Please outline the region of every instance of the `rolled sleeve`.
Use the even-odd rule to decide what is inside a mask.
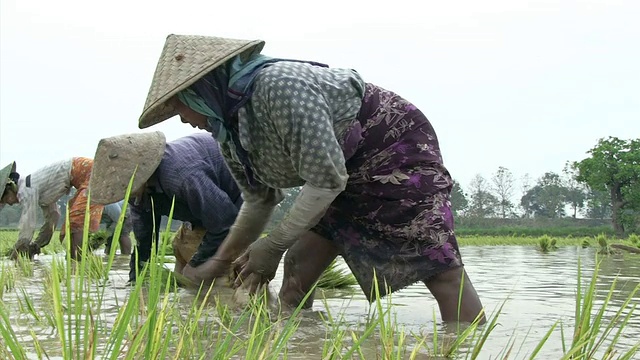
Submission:
[[[42,209],[44,217],[44,222],[35,241],[36,244],[41,248],[47,246],[50,242],[54,232],[55,228],[60,217],[59,207],[58,207],[57,203],[53,203],[47,206],[43,206]]]
[[[15,245],[15,249],[29,244],[33,238],[36,228],[38,201],[38,193],[36,188],[24,188],[20,189],[18,197],[21,205],[22,205],[22,211],[18,228],[19,228],[18,240]]]

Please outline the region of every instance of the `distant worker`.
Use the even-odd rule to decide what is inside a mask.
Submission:
[[[69,193],[72,187],[76,189],[76,194],[69,200],[69,225],[71,234],[69,251],[73,259],[80,259],[79,251],[82,246],[83,232],[87,202],[87,190],[93,163],[92,159],[84,157],[75,157],[53,163],[23,177],[16,170],[16,165],[14,161],[0,171],[0,179],[6,182],[0,203],[11,205],[18,204],[22,205],[18,239],[7,255],[14,259],[20,254],[26,255],[31,258],[40,253],[41,249],[49,244],[60,216],[59,208],[57,201],[63,196]],[[98,230],[104,206],[96,204],[89,207],[90,220],[89,231],[94,233]],[[40,229],[35,241],[32,241],[36,228],[38,206],[42,209],[44,216],[44,223]],[[66,227],[64,223],[60,230],[60,242],[66,237]]]
[[[196,236],[203,240],[196,242],[197,250],[188,252],[190,257],[184,269],[192,269],[213,258],[235,220],[242,203],[241,192],[227,167],[219,150],[218,144],[209,133],[198,133],[167,142],[163,132],[148,133],[127,134],[101,139],[96,150],[94,169],[90,183],[92,202],[106,204],[123,200],[131,177],[135,173],[129,203],[136,245],[131,258],[130,281],[135,281],[138,272],[151,256],[152,244],[159,240],[161,216],[169,216],[174,198],[173,219],[191,223],[191,229],[182,227],[173,243],[183,244],[182,236]],[[227,269],[233,259],[226,259]],[[183,269],[175,269],[180,273]]]

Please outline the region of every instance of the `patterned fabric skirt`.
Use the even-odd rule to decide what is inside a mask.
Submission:
[[[89,158],[80,157],[76,157],[72,159],[71,178],[71,185],[77,190],[75,194],[69,201],[69,226],[72,231],[84,229],[85,215],[88,197],[88,189],[91,172],[93,164],[93,160]],[[89,208],[90,216],[90,223],[89,228],[91,232],[96,232],[99,228],[104,205],[91,204]],[[66,230],[66,224],[63,224],[60,235],[60,240],[64,239]]]
[[[368,83],[358,119],[347,132],[342,142],[349,178],[346,189],[335,200],[319,223],[311,230],[334,242],[341,249],[341,254],[357,279],[364,293],[371,302],[374,298],[372,278],[376,275],[381,297],[419,281],[425,281],[449,269],[463,266],[454,230],[454,221],[449,200],[453,182],[449,173],[443,164],[436,133],[424,114],[408,101],[392,92]]]

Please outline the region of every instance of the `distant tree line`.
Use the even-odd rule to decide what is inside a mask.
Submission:
[[[567,161],[561,173],[547,172],[534,181],[526,173],[520,180],[520,188],[516,188],[516,178],[509,169],[500,166],[488,179],[480,174],[476,175],[470,183],[467,191],[455,180],[451,200],[454,214],[461,217],[478,218],[539,218],[552,219],[581,216],[590,219],[610,219],[616,235],[623,236],[628,232],[636,232],[640,224],[640,139],[624,140],[613,137],[598,140],[598,144],[588,151],[589,157],[579,161],[571,162]]]
[[[478,173],[472,180],[466,190],[454,179],[451,200],[453,211],[457,218],[468,219],[559,219],[564,218],[609,219],[617,235],[622,236],[630,232],[637,232],[640,228],[640,139],[625,140],[614,137],[599,139],[597,144],[586,153],[590,155],[581,161],[567,161],[561,173],[547,172],[535,180],[527,173],[518,180],[508,168],[500,166],[488,179]],[[271,227],[285,216],[299,192],[299,188],[286,190],[286,197],[276,208],[271,223]],[[21,206],[5,206],[0,212],[0,227],[15,226],[20,218]],[[67,201],[74,194],[71,193],[58,201],[63,215]]]

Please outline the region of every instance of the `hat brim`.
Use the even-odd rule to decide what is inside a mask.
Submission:
[[[14,161],[9,164],[0,170],[0,180],[2,185],[2,189],[0,189],[0,196],[4,190],[4,186],[9,182],[9,177],[11,173],[16,171],[16,162]]]
[[[166,145],[166,139],[163,133],[158,131],[150,133],[127,134],[101,139],[96,150],[89,186],[92,203],[101,204],[108,204],[117,202],[124,199],[132,176],[134,176],[131,191],[136,191],[149,179],[156,170],[163,158]]]
[[[205,75],[223,64],[228,60],[238,55],[247,56],[261,52],[265,44],[263,40],[240,40],[198,36],[169,35],[157,65],[144,109],[138,121],[139,128],[143,129],[159,123],[177,115],[176,109],[167,103],[171,98],[197,81]],[[219,47],[216,42],[220,43]]]

